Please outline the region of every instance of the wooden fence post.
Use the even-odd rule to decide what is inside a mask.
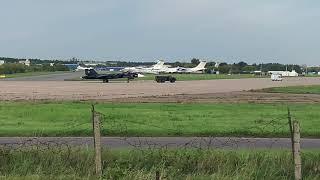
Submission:
[[[95,164],[96,174],[100,179],[102,176],[102,168],[101,151],[101,141],[100,124],[100,115],[94,111],[94,105],[92,105],[92,117],[93,123],[94,141],[95,159]]]
[[[294,161],[294,141],[293,126],[291,114],[289,106],[287,109],[288,113],[288,122],[290,134],[291,142],[292,154],[292,158]]]
[[[156,180],[160,180],[160,172],[158,171],[156,171]]]
[[[294,136],[293,140],[294,144],[294,155],[295,173],[295,180],[300,180],[302,179],[301,168],[302,163],[301,162],[300,145],[300,126],[298,121],[293,121],[293,130]]]

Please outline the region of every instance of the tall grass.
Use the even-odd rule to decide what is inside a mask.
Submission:
[[[103,163],[104,179],[154,179],[156,171],[160,171],[161,177],[168,179],[271,179],[293,179],[292,162],[290,152],[280,151],[224,151],[187,149],[181,150],[171,150],[156,150],[114,150],[112,151],[104,150],[102,155]],[[43,151],[36,150],[14,151],[2,151],[0,158],[0,176],[7,179],[14,179],[18,177],[33,179],[94,179],[94,164],[93,151],[90,149],[71,149],[70,151],[58,149],[51,149]],[[304,179],[320,179],[320,152],[303,152],[303,168],[302,170]]]

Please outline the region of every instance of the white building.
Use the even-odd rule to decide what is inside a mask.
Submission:
[[[20,61],[18,62],[27,66],[30,66],[30,61],[31,60],[27,59],[24,61]]]
[[[318,72],[318,75],[320,75],[320,72]]]
[[[294,70],[290,71],[292,72],[288,71],[284,71],[282,74],[283,77],[294,77],[298,76],[298,73]]]
[[[0,60],[0,65],[2,65],[6,62],[4,60]]]

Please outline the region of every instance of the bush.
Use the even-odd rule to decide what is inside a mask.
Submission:
[[[40,72],[45,71],[43,72],[63,71],[68,71],[69,69],[65,65],[61,64],[55,64],[54,66],[50,66],[50,64],[36,65],[27,66],[23,64],[17,63],[6,63],[0,66],[0,74],[12,74],[16,73],[35,72]]]
[[[7,63],[0,66],[0,74],[7,74],[22,73],[26,72],[27,67],[25,65],[16,63]]]

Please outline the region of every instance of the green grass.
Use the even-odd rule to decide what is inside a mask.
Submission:
[[[235,74],[231,75],[223,74],[215,75],[217,74],[164,74],[167,75],[171,75],[175,77],[176,77],[177,81],[197,80],[204,80],[221,79],[232,79],[249,78],[255,78],[260,77],[262,76],[257,76],[250,74]],[[156,76],[151,74],[146,74],[145,77],[139,78],[137,79],[140,80],[154,80],[154,76]]]
[[[287,117],[286,105],[277,104],[189,104],[167,103],[121,103],[117,104],[109,103],[102,103],[95,106],[97,110],[105,115],[103,121],[103,134],[110,136],[128,135],[129,136],[261,136],[288,136]],[[90,104],[86,102],[12,102],[0,102],[0,136],[33,136],[37,135],[48,136],[92,136],[92,125],[90,121]],[[320,137],[320,123],[319,118],[320,112],[320,108],[319,104],[293,104],[291,108],[293,116],[301,122],[302,130],[302,136],[307,137]]]
[[[296,86],[282,87],[278,87],[262,89],[263,92],[276,93],[286,93],[303,94],[320,94],[320,85],[311,85],[309,86]]]
[[[161,179],[175,179],[179,180],[190,179],[212,179],[223,180],[236,179],[240,180],[244,179],[248,180],[261,179],[276,179],[278,180],[293,179],[294,175],[290,151],[268,151],[264,150],[256,151],[239,151],[197,150],[193,149],[185,150],[163,150],[133,150],[129,151],[113,150],[105,150],[102,152],[103,168],[103,179],[146,179],[155,179],[156,170],[160,172]],[[84,148],[76,149],[62,150],[58,148],[50,148],[52,149],[39,150],[0,151],[0,179],[95,179],[94,172],[94,165],[93,150]],[[317,151],[302,152],[302,172],[303,179],[320,179],[320,153]]]
[[[69,72],[67,71],[57,71],[55,72],[29,72],[23,73],[7,74],[5,75],[7,79],[8,78],[13,78],[20,77],[35,76],[43,75],[56,74],[65,72]]]

